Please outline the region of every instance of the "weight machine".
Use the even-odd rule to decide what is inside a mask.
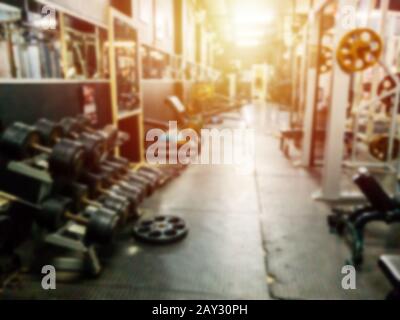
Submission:
[[[362,196],[358,193],[345,192],[341,190],[341,180],[337,177],[341,177],[344,165],[352,167],[365,166],[382,168],[391,173],[397,173],[397,168],[392,161],[392,157],[394,146],[394,142],[397,132],[397,109],[394,107],[392,111],[387,150],[387,160],[385,163],[363,162],[354,161],[344,162],[344,146],[343,142],[345,135],[346,129],[347,107],[350,99],[350,91],[342,88],[351,88],[352,84],[352,80],[350,74],[358,71],[362,71],[379,64],[382,68],[396,83],[396,88],[365,103],[365,106],[368,107],[380,100],[395,94],[395,106],[399,104],[398,103],[399,96],[397,88],[398,82],[397,78],[380,58],[383,47],[379,36],[371,29],[357,29],[349,33],[343,20],[344,16],[338,16],[335,33],[335,47],[342,51],[338,52],[337,59],[334,60],[332,90],[332,96],[324,156],[324,161],[322,185],[322,190],[314,195],[315,199],[329,201],[357,201],[362,199]],[[365,33],[369,34],[369,43],[381,47],[373,49],[369,47],[366,52],[373,55],[373,57],[368,56],[371,60],[363,60],[358,56],[358,60],[346,61],[347,58],[341,56],[340,53],[346,48],[350,46],[349,41],[354,41],[355,34],[364,37]],[[358,143],[357,128],[357,116],[354,123],[355,129],[353,133],[352,158],[354,160],[355,151]],[[347,6],[355,6],[355,1],[338,1],[337,13],[340,14]],[[381,1],[381,12],[382,22],[386,21],[389,5],[389,1]],[[371,9],[373,2],[369,2]],[[362,62],[358,66],[360,58]],[[360,107],[364,107],[363,103]]]

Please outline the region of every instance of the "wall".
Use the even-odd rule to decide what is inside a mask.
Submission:
[[[107,9],[110,3],[110,0],[48,0],[48,2],[57,4],[80,15],[84,18],[95,20],[105,24],[107,23]]]

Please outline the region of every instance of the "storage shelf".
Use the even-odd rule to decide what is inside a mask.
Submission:
[[[165,78],[167,79],[142,79],[141,82],[144,83],[170,83],[181,82],[184,80],[176,79],[169,79]]]
[[[65,84],[72,83],[76,84],[77,83],[108,83],[111,81],[107,79],[53,79],[49,79],[51,78],[45,79],[15,79],[3,78],[5,79],[0,79],[0,83],[3,84],[46,84],[44,83],[53,84]]]
[[[124,111],[119,113],[118,118],[118,120],[122,120],[139,115],[143,112],[142,111],[141,109],[135,109],[137,110],[128,111]]]

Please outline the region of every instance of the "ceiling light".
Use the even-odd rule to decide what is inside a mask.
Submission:
[[[241,40],[238,40],[236,43],[237,46],[242,47],[254,47],[260,45],[261,42],[259,40],[253,39],[246,39]]]
[[[262,30],[239,30],[237,33],[237,37],[242,38],[248,37],[249,38],[255,38],[262,37],[266,35],[266,32]]]

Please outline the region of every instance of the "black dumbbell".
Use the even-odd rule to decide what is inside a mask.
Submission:
[[[44,153],[49,155],[49,172],[54,176],[61,176],[69,178],[74,178],[80,173],[84,163],[84,149],[82,145],[75,141],[67,139],[62,139],[51,148],[47,147],[42,144],[41,136],[35,127],[27,125],[22,123],[16,122],[5,130],[0,139],[0,150],[11,159],[16,160],[22,160],[33,156],[39,153]]]
[[[64,196],[73,200],[72,210],[77,211],[81,211],[84,207],[89,206],[97,207],[99,208],[104,207],[111,210],[115,211],[120,218],[122,223],[124,223],[130,214],[129,210],[130,206],[128,199],[118,196],[112,196],[110,195],[101,197],[101,199],[93,200],[89,198],[88,190],[88,186],[79,183],[71,182],[67,182],[65,183],[58,183],[54,186],[53,190],[53,194]]]
[[[131,192],[139,193],[140,202],[143,198],[144,194],[149,195],[160,185],[161,179],[160,177],[148,172],[143,172],[135,173],[130,170],[129,163],[122,159],[119,161],[106,161],[105,165],[101,165],[103,151],[102,147],[108,143],[106,138],[95,134],[82,132],[88,130],[87,125],[74,118],[65,118],[59,123],[63,127],[64,134],[67,132],[71,133],[71,131],[82,139],[82,143],[85,147],[86,153],[86,168],[94,169],[99,168],[96,172],[103,171],[109,171],[110,167],[115,170],[116,175],[115,180],[124,180],[123,185],[123,189],[127,189],[127,184],[132,184]],[[48,120],[39,120],[46,123],[46,130],[40,131],[44,134],[50,135],[48,134],[52,131],[48,129],[52,126],[59,132],[57,124]],[[50,140],[47,136],[43,139]]]
[[[125,196],[137,207],[141,202],[143,198],[140,190],[134,187],[128,182],[124,180],[118,179],[118,175],[114,169],[108,166],[102,165],[101,168],[102,173],[105,173],[106,177],[106,183],[110,190],[118,194],[121,194]]]
[[[153,175],[143,171],[133,171],[130,167],[130,165],[126,165],[124,162],[107,160],[103,162],[103,168],[107,167],[109,171],[113,171],[116,179],[121,179],[134,184],[145,193],[146,197],[150,195],[159,187],[161,182],[160,177]]]
[[[116,148],[121,145],[128,141],[130,138],[128,134],[119,131],[115,126],[111,125],[106,125],[103,129],[99,130],[94,129],[91,125],[89,119],[82,115],[80,115],[74,118],[69,117],[62,119],[60,123],[64,130],[65,134],[66,134],[72,137],[77,137],[81,134],[86,132],[92,134],[96,136],[103,141],[106,152],[111,153]]]
[[[112,162],[107,160],[103,162],[102,169],[108,173],[113,177],[114,184],[118,184],[120,183],[125,184],[129,184],[132,191],[136,192],[139,196],[142,201],[145,197],[151,194],[152,190],[152,185],[148,181],[143,178],[141,178],[130,170],[123,166],[118,163]]]
[[[87,133],[83,133],[75,138],[83,145],[85,152],[85,162],[84,164],[86,169],[94,169],[98,167],[101,162],[105,157],[105,147],[102,140],[96,136],[92,134]],[[51,146],[55,144],[60,141],[62,137],[69,136],[60,124],[54,122],[47,119],[40,119],[35,125],[40,135],[42,140],[46,143],[46,146]]]
[[[44,118],[41,119],[40,119],[35,123],[35,127],[39,133],[41,137],[44,144],[49,147],[53,147],[64,135],[64,131],[60,125],[54,122]]]
[[[133,196],[128,196],[127,192],[119,188],[112,187],[112,183],[105,173],[96,173],[86,172],[81,176],[80,181],[88,187],[90,198],[108,197],[126,201],[129,203],[129,209],[130,217],[137,217],[137,210],[138,200]]]
[[[86,227],[85,240],[86,243],[93,243],[105,245],[111,243],[119,224],[119,216],[113,211],[105,208],[101,208],[90,206],[86,207],[83,211],[77,214],[72,213],[70,210],[72,203],[71,199],[63,197],[53,197],[55,198],[50,198],[43,202],[37,218],[39,224],[51,231],[55,231],[61,228],[69,220]]]

